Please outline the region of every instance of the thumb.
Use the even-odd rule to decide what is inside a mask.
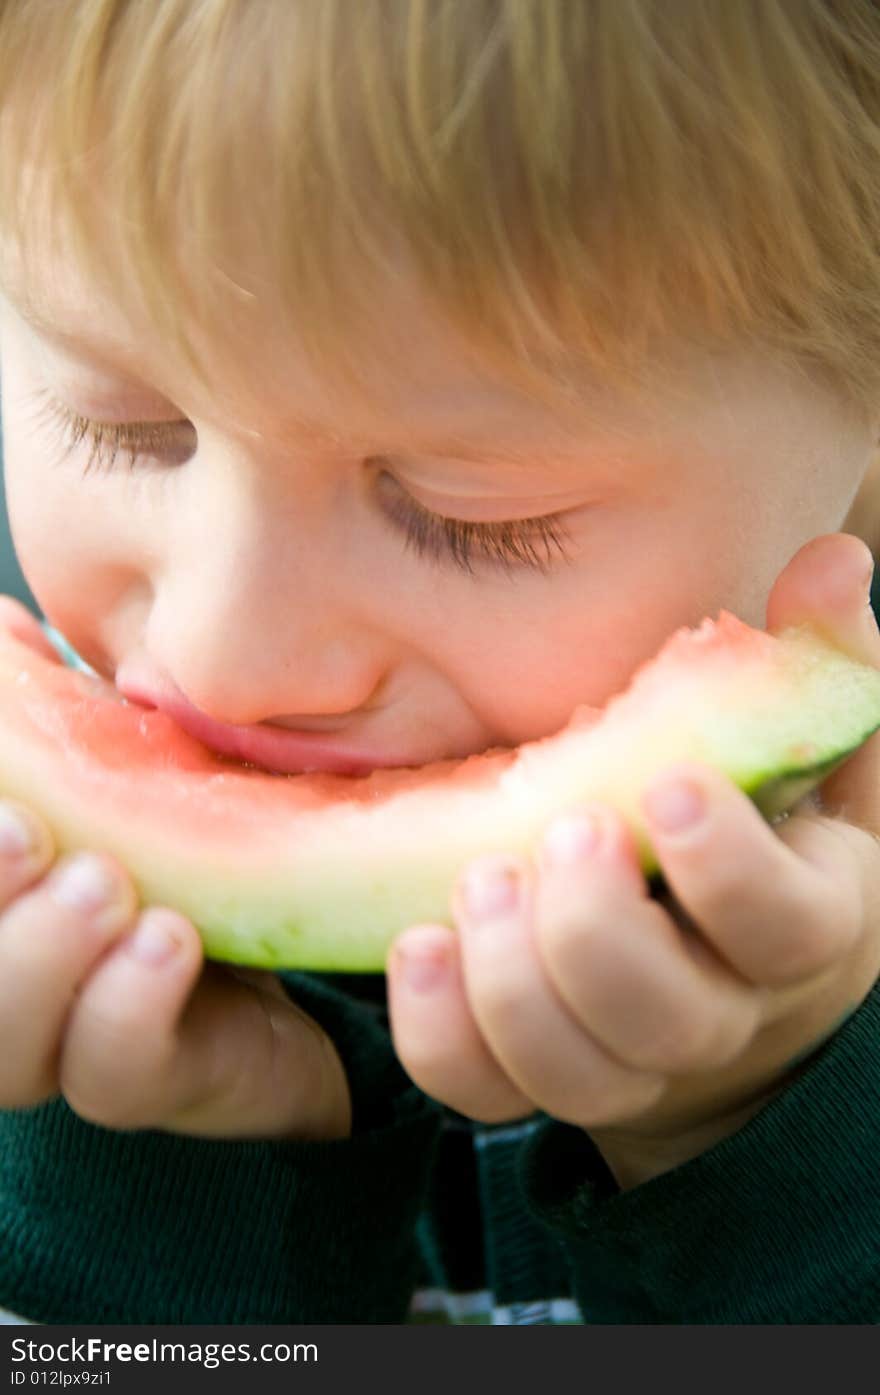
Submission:
[[[870,603],[870,590],[874,564],[870,549],[859,539],[849,534],[835,533],[814,538],[802,547],[779,576],[770,594],[767,609],[767,629],[773,634],[793,625],[810,624],[832,643],[855,659],[880,668],[880,636]]]
[[[880,634],[869,600],[874,561],[867,546],[855,536],[840,533],[819,536],[802,547],[777,579],[767,603],[767,629],[773,634],[793,625],[810,624],[829,641],[855,659],[880,669]],[[880,733],[876,734],[823,783],[819,792],[823,809],[880,835]]]

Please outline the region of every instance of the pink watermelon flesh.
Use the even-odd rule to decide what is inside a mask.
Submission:
[[[59,850],[90,848],[111,852],[131,871],[144,903],[174,906],[193,920],[211,957],[258,966],[354,971],[382,969],[390,939],[407,926],[428,920],[449,922],[449,893],[468,859],[486,851],[533,852],[551,817],[598,798],[613,805],[630,821],[648,875],[658,867],[640,814],[640,794],[656,773],[675,759],[699,759],[725,771],[771,818],[788,808],[880,727],[880,673],[847,657],[807,628],[772,637],[723,612],[717,620],[679,631],[603,711],[581,707],[558,735],[520,747],[414,769],[379,770],[368,776],[270,774],[213,754],[162,713],[127,704],[109,682],[69,669],[6,628],[0,628],[0,791],[37,809],[52,828]]]

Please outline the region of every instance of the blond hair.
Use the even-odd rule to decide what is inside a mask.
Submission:
[[[0,0],[0,229],[27,253],[35,169],[48,190],[53,214],[93,274],[122,294],[135,266],[139,290],[163,331],[189,350],[184,303],[218,339],[239,305],[285,317],[314,354],[342,363],[356,327],[369,332],[381,286],[406,255],[443,313],[504,371],[562,376],[573,363],[618,382],[635,380],[662,344],[759,345],[836,380],[871,409],[880,402],[880,6],[869,0],[51,0]],[[107,255],[107,208],[124,258]]]

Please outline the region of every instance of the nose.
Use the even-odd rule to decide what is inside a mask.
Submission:
[[[215,495],[211,506],[185,527],[177,519],[156,577],[145,642],[150,661],[201,712],[217,721],[238,725],[270,721],[302,729],[333,730],[370,709],[376,702],[391,662],[390,643],[366,613],[363,579],[330,518],[288,508],[268,510],[241,499],[222,501]]]

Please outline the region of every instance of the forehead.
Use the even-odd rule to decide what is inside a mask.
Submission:
[[[281,316],[273,291],[257,278],[219,276],[214,330],[200,335],[193,319],[187,322],[204,373],[196,377],[148,311],[135,274],[125,281],[121,304],[91,269],[85,269],[63,242],[50,247],[30,238],[26,257],[0,230],[0,292],[45,341],[71,358],[162,395],[181,415],[201,415],[242,435],[277,439],[284,447],[303,441],[334,451],[420,450],[482,460],[495,454],[514,465],[534,466],[537,458],[588,458],[594,470],[638,470],[646,454],[654,462],[727,450],[733,440],[748,437],[762,450],[795,412],[803,429],[828,406],[824,391],[757,353],[699,354],[668,346],[660,375],[640,397],[622,398],[590,377],[567,372],[543,391],[529,390],[486,360],[432,304],[415,274],[401,260],[373,290],[369,317],[349,326],[345,304],[338,307],[348,361],[357,372],[350,378],[318,365],[307,353],[295,326]],[[186,287],[174,288],[182,314],[186,314]]]
[[[587,429],[594,433],[620,432],[606,399],[583,383],[573,396],[569,388],[547,399],[514,383],[488,365],[430,303],[414,276],[401,269],[376,290],[374,322],[350,334],[346,349],[357,365],[357,383],[338,380],[310,359],[295,331],[277,312],[269,292],[262,298],[230,280],[227,290],[228,325],[226,333],[209,337],[190,324],[206,380],[199,382],[156,325],[133,278],[122,305],[67,252],[23,258],[14,244],[0,242],[0,293],[16,313],[48,344],[72,360],[145,384],[175,403],[242,422],[274,420],[284,433],[325,438],[329,448],[361,435],[366,443],[393,418],[402,433],[425,429],[442,432],[452,448],[481,454],[489,437],[506,437],[505,457],[515,460],[518,451],[533,460],[536,448],[571,450]]]

